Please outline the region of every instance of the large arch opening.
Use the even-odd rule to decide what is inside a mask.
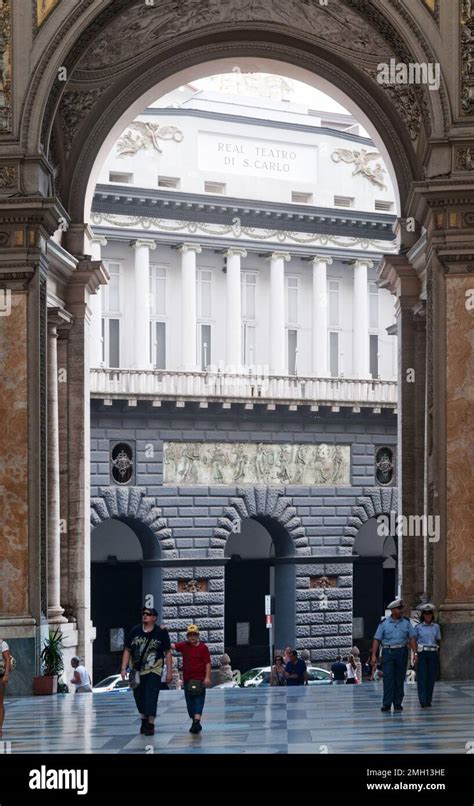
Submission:
[[[96,636],[93,646],[93,673],[94,683],[119,671],[125,636],[132,626],[140,621],[142,607],[145,602],[149,606],[161,606],[161,569],[154,564],[159,554],[156,537],[148,526],[135,519],[111,518],[103,521],[93,528],[91,535],[91,618],[96,630]]]
[[[395,598],[399,589],[398,570],[398,552],[396,535],[381,536],[378,531],[379,522],[377,517],[368,519],[360,528],[353,544],[354,563],[353,598],[354,642],[363,653],[369,651],[372,639],[378,624],[389,602]]]
[[[284,561],[292,557],[293,547],[291,538],[283,526],[275,519],[265,516],[240,520],[240,531],[232,533],[226,541],[225,557],[229,558],[225,567],[225,633],[224,638],[225,650],[230,656],[234,667],[244,672],[255,666],[269,666],[274,647],[294,645],[295,635],[295,567],[293,563]],[[267,628],[265,614],[265,598],[268,594],[273,597],[274,609],[272,629]]]

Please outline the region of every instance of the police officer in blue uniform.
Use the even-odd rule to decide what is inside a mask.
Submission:
[[[403,603],[401,599],[396,599],[388,605],[391,615],[382,621],[377,628],[373,641],[371,652],[372,656],[371,661],[373,665],[377,665],[377,652],[381,643],[382,647],[383,681],[383,703],[381,711],[390,711],[393,703],[394,711],[403,711],[404,684],[407,668],[409,642],[416,659],[416,645],[413,627],[409,619],[403,616]]]
[[[434,606],[428,602],[420,607],[420,614],[421,622],[415,626],[414,630],[418,656],[416,667],[416,676],[419,701],[422,708],[431,706],[434,687],[439,668],[439,648],[441,637],[440,627],[434,620]]]

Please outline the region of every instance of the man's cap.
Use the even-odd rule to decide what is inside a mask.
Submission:
[[[434,612],[435,609],[433,604],[429,603],[428,603],[421,605],[419,609],[420,613],[429,612]]]
[[[190,624],[187,628],[187,634],[199,634],[199,630],[198,626],[194,624]]]
[[[156,609],[152,607],[143,607],[142,613],[143,613],[147,612],[153,616],[157,617],[158,615],[158,613]]]
[[[392,610],[399,607],[404,607],[403,602],[401,598],[399,598],[394,600],[387,605],[387,609]]]

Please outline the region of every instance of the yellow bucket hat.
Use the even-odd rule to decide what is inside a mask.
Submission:
[[[199,634],[199,630],[198,626],[194,624],[190,624],[187,628],[187,634]]]

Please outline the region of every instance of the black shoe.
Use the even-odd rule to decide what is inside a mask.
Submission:
[[[423,708],[428,707],[424,704],[420,703],[420,707]]]
[[[381,711],[383,712],[387,712],[391,710],[391,706],[385,706],[385,705],[381,707]]]
[[[427,702],[426,707],[431,707],[432,705],[431,701],[430,703],[428,703]]]
[[[197,721],[197,724],[195,729],[195,733],[198,733],[202,731],[202,725],[200,721],[201,720]]]
[[[142,718],[141,721],[140,735],[141,734],[145,734],[146,732],[146,725],[148,724],[148,720],[146,718]]]
[[[394,705],[394,711],[403,711],[403,706],[401,705]]]
[[[147,736],[151,736],[155,734],[155,728],[153,723],[147,722],[145,726],[144,734]]]
[[[190,733],[195,734],[199,733],[202,729],[202,727],[200,723],[200,720],[193,719],[193,721],[190,729]]]

